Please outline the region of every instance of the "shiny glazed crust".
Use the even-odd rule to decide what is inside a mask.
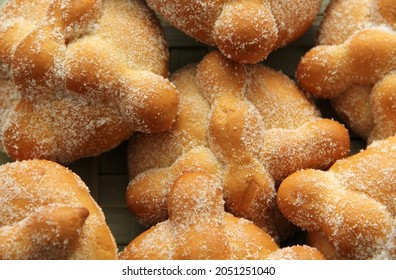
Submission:
[[[128,1],[124,0],[42,1],[7,1],[0,11],[0,132],[0,148],[12,158],[19,160],[37,158],[46,159],[63,163],[68,163],[80,158],[97,155],[113,148],[131,136],[134,131],[155,132],[170,129],[177,110],[178,97],[175,88],[166,78],[168,74],[168,50],[158,21],[142,0]]]
[[[78,176],[59,164],[43,160],[30,160],[5,164],[0,167],[0,259],[117,259],[117,247],[114,239],[106,223],[103,212],[90,195],[87,187]]]

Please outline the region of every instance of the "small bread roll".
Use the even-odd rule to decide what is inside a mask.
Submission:
[[[143,0],[110,0],[50,1],[10,0],[0,8],[0,148],[13,159],[21,160],[37,158],[55,161],[62,163],[69,163],[80,158],[98,155],[113,148],[130,137],[135,131],[152,132],[159,132],[170,128],[177,112],[178,96],[174,86],[167,80],[168,70],[168,50],[160,24]]]
[[[324,19],[321,25],[318,40],[319,45],[310,50],[302,59],[297,70],[297,78],[302,87],[316,97],[330,99],[335,110],[346,124],[357,134],[369,143],[395,135],[396,129],[396,2],[392,0],[333,0],[327,8]]]
[[[219,51],[210,52],[198,65],[190,65],[175,73],[171,79],[180,93],[180,105],[176,122],[170,131],[157,134],[140,134],[131,139],[129,150],[129,171],[131,180],[127,192],[127,206],[143,224],[153,225],[168,218],[167,197],[170,189],[177,177],[186,172],[203,171],[222,177],[226,209],[232,214],[252,221],[272,235],[277,240],[283,239],[277,230],[278,219],[274,213],[276,206],[276,187],[285,177],[302,168],[327,168],[336,160],[348,155],[350,142],[347,130],[336,121],[321,118],[317,109],[288,77],[262,65],[242,65],[225,58]]]
[[[278,206],[287,219],[298,226],[305,229],[309,232],[309,244],[316,247],[329,259],[396,259],[396,253],[396,158],[396,136],[383,140],[375,141],[365,150],[348,158],[338,161],[327,171],[322,171],[310,169],[297,172],[289,176],[281,183],[278,193]]]
[[[170,191],[168,207],[169,213],[169,219],[154,226],[137,237],[120,253],[119,258],[124,259],[142,260],[153,259],[191,259],[195,260],[210,259],[226,259],[230,260],[241,259],[266,259],[272,257],[276,259],[324,259],[323,255],[314,248],[306,246],[296,246],[280,249],[271,237],[261,229],[252,223],[242,218],[238,218],[224,211],[224,202],[222,194],[222,184],[217,176],[202,172],[192,172],[181,175],[175,182]]]
[[[101,209],[91,196],[88,188],[77,175],[57,163],[44,160],[32,160],[5,164],[0,167],[0,259],[12,259],[16,260],[33,259],[117,259],[117,247],[114,239],[106,223],[104,215]]]
[[[217,47],[225,56],[239,63],[256,63],[266,58],[270,52],[291,42],[301,36],[311,25],[320,9],[321,0],[271,0],[267,1],[261,0],[222,1],[196,0],[183,1],[179,0],[147,0],[148,5],[170,24],[203,43]]]

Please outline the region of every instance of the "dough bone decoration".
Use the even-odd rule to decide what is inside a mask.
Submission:
[[[170,191],[168,207],[169,213],[169,219],[157,224],[144,232],[126,246],[119,256],[120,259],[134,259],[138,260],[157,259],[227,259],[231,260],[240,259],[314,259],[321,260],[325,258],[317,249],[304,245],[287,247],[280,249],[271,236],[250,221],[234,216],[225,212],[221,180],[215,175],[202,172],[190,172],[182,175],[176,180]]]
[[[263,60],[273,51],[290,43],[306,32],[315,20],[321,5],[322,0],[241,0],[237,1],[231,0],[214,1],[210,0],[147,0],[148,5],[169,23],[194,38],[210,46],[215,46],[227,57],[237,62],[253,64]]]
[[[281,183],[278,193],[278,206],[287,219],[308,232],[308,244],[316,247],[324,254],[327,259],[396,259],[396,253],[396,151],[396,136],[382,140],[375,141],[366,149],[352,156],[338,161],[327,171],[309,169],[296,172],[288,177]]]
[[[22,260],[35,259],[43,260],[48,259],[117,259],[117,248],[115,240],[106,222],[101,208],[90,195],[88,188],[77,175],[59,164],[45,160],[30,160],[5,164],[0,167],[0,259]]]
[[[322,0],[243,0],[239,1],[153,0],[9,0],[0,7],[0,149],[15,162],[0,165],[0,259],[384,259],[396,259],[395,182],[396,178],[396,0],[332,0],[327,8],[318,36],[318,44],[303,56],[295,76],[303,91],[288,77],[260,63],[273,51],[299,38],[315,20]],[[126,192],[126,205],[138,221],[149,228],[119,252],[102,210],[80,178],[62,165],[109,151],[128,139],[127,153],[129,182]],[[185,66],[168,77],[169,51],[164,32],[155,13],[173,26],[207,45],[215,47],[198,63]],[[364,150],[350,157],[350,135],[342,123],[321,116],[312,98],[327,98],[346,125],[370,145]],[[282,246],[298,230],[307,231],[306,245]]]
[[[300,63],[297,70],[297,78],[301,86],[315,97],[330,99],[335,110],[346,124],[357,134],[370,143],[376,140],[384,139],[396,134],[396,0],[348,0],[340,1],[334,0],[329,4],[319,30],[318,45],[305,54]]]
[[[326,169],[337,159],[345,157],[349,153],[350,142],[348,133],[344,126],[335,121],[321,118],[319,112],[288,77],[262,65],[245,65],[236,63],[226,58],[217,51],[212,51],[197,65],[190,65],[174,73],[170,79],[174,83],[180,94],[180,104],[178,116],[171,130],[156,134],[140,134],[130,139],[129,156],[129,171],[131,178],[127,191],[127,206],[142,224],[151,226],[168,218],[168,194],[175,180],[184,172],[203,171],[221,176],[224,187],[224,195],[226,210],[236,216],[246,218],[267,231],[278,241],[282,239],[291,232],[288,224],[276,210],[276,187],[286,177],[292,173],[303,168],[311,168]]]
[[[143,1],[112,0],[52,1],[9,0],[0,9],[0,149],[4,151],[13,159],[21,160],[37,158],[66,163],[72,162],[80,158],[98,155],[113,148],[129,138],[135,131],[152,132],[159,132],[170,128],[177,112],[178,94],[174,87],[168,80],[168,49],[159,21]]]

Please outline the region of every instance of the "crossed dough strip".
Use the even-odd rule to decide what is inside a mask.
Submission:
[[[78,176],[64,167],[56,163],[44,160],[30,160],[5,164],[0,167],[0,259],[117,259],[117,249],[115,241],[107,225],[102,211],[90,195],[87,187]]]
[[[167,197],[170,189],[176,178],[185,172],[203,171],[223,177],[225,202],[227,210],[235,215],[252,221],[267,231],[277,240],[278,235],[272,215],[275,207],[275,186],[288,175],[302,168],[327,168],[334,161],[347,155],[349,148],[349,137],[346,129],[337,122],[321,118],[315,108],[288,77],[261,65],[244,65],[235,63],[215,51],[206,56],[197,66],[189,66],[175,73],[171,79],[180,93],[179,113],[172,130],[163,133],[148,135],[141,134],[131,139],[129,150],[129,171],[131,180],[127,192],[127,206],[142,224],[153,225],[167,218]]]
[[[41,1],[7,1],[0,11],[0,98],[0,147],[13,159],[43,158],[64,163],[69,163],[79,158],[97,155],[114,147],[131,136],[134,131],[155,132],[162,131],[170,128],[176,114],[178,99],[174,86],[165,78],[168,74],[168,52],[162,31],[157,20],[142,0],[129,1],[125,0]]]
[[[301,61],[297,70],[297,77],[302,87],[317,97],[332,99],[332,105],[343,120],[360,136],[370,142],[392,136],[396,133],[396,0],[390,0],[346,0],[344,1],[332,1],[327,9],[324,20],[321,26],[318,40],[319,46],[315,47],[305,55]]]
[[[224,55],[237,62],[244,63],[255,63],[265,59],[270,52],[289,43],[299,37],[309,28],[316,17],[321,5],[321,0],[246,0],[238,1],[224,0],[220,1],[206,0],[202,1],[192,0],[147,0],[148,5],[167,21],[187,34],[200,41],[210,45],[217,46]]]
[[[270,236],[261,229],[245,219],[235,217],[224,211],[224,204],[221,180],[216,176],[208,173],[198,172],[182,174],[175,182],[169,194],[169,219],[156,225],[143,233],[131,242],[119,255],[119,259],[234,259],[264,259],[270,257],[273,252],[275,258],[280,259],[284,258],[307,259],[323,259],[323,255],[315,249],[307,246],[297,246],[289,247],[285,250],[279,248]]]
[[[387,139],[373,142],[367,149],[349,158],[337,161],[327,172],[315,170],[306,170],[294,173],[288,177],[281,183],[278,193],[278,205],[283,214],[293,223],[311,233],[310,239],[327,258],[346,259],[366,259],[375,258],[396,259],[396,253],[396,159],[396,136]]]

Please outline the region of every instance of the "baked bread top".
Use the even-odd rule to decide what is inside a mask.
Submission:
[[[320,28],[318,39],[318,44],[303,57],[297,69],[297,78],[302,87],[316,97],[331,99],[333,107],[346,124],[356,133],[370,143],[375,140],[383,139],[395,135],[396,131],[396,0],[347,0],[343,1],[335,0],[329,4]]]
[[[252,223],[242,218],[238,218],[225,212],[222,188],[222,184],[219,178],[215,175],[203,172],[187,172],[180,176],[175,182],[170,191],[168,209],[170,218],[154,226],[140,235],[128,244],[124,250],[120,253],[119,258],[140,260],[155,259],[213,259],[224,259],[233,260],[274,258],[275,259],[324,259],[323,255],[315,249],[307,246],[294,246],[281,249],[267,233]]]
[[[287,219],[310,233],[309,244],[315,246],[329,259],[395,259],[396,255],[396,160],[396,135],[387,139],[375,141],[366,149],[350,157],[338,161],[327,171],[314,170],[310,169],[297,172],[288,177],[281,183],[278,193],[278,206]]]
[[[168,74],[168,49],[159,23],[150,9],[140,0],[128,1],[124,0],[42,1],[9,1],[1,7],[0,14],[0,122],[0,148],[14,159],[43,158],[63,163],[69,163],[79,158],[97,155],[114,147],[132,135],[134,131],[157,132],[170,128],[176,114],[178,98],[175,88],[166,78]]]
[[[88,188],[77,175],[66,168],[56,163],[44,160],[31,160],[5,164],[0,167],[0,259],[13,259],[17,260],[26,259],[117,259],[117,247],[112,234],[106,223],[104,215],[101,209],[91,196]]]
[[[347,130],[336,121],[322,118],[316,108],[287,76],[261,65],[245,65],[236,63],[226,58],[217,51],[209,53],[198,65],[190,65],[175,73],[171,79],[180,93],[180,104],[177,119],[170,131],[151,135],[139,134],[131,139],[129,150],[129,171],[131,180],[127,193],[128,206],[141,222],[147,225],[152,225],[167,219],[167,196],[172,185],[178,176],[188,171],[205,171],[212,174],[217,174],[223,178],[225,204],[228,211],[237,216],[247,218],[266,230],[276,238],[278,237],[273,215],[276,195],[275,187],[288,175],[302,168],[327,168],[336,160],[347,155],[349,151],[349,136]]]
[[[216,46],[227,57],[239,63],[256,63],[266,58],[270,52],[289,43],[302,35],[311,25],[320,9],[321,0],[271,0],[267,1],[259,0],[243,0],[237,1],[223,0],[219,1],[207,0],[189,0],[185,1],[177,0],[147,0],[148,5],[164,19],[177,28],[196,39],[206,44]]]

